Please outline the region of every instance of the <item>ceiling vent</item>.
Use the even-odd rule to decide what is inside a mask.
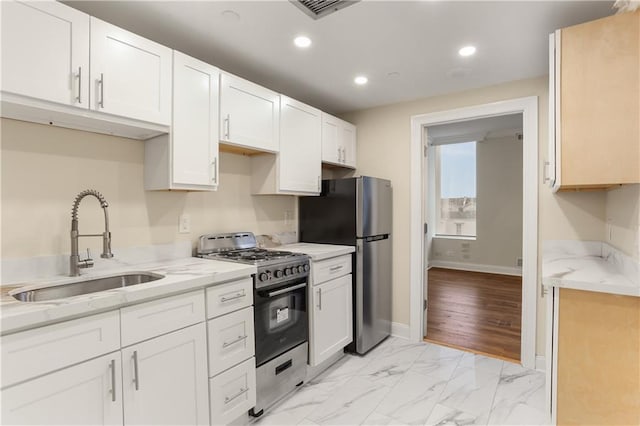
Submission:
[[[302,10],[306,14],[316,20],[326,16],[346,7],[358,2],[360,0],[289,0]]]

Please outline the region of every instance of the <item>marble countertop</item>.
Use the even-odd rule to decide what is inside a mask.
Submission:
[[[594,241],[543,241],[542,283],[547,286],[640,297],[640,268],[638,262],[605,243]]]
[[[324,244],[308,243],[295,243],[279,246],[277,249],[299,253],[307,254],[313,261],[317,261],[339,256],[355,252],[355,247],[352,246]]]
[[[249,276],[257,271],[255,266],[228,262],[188,257],[186,258],[132,265],[107,271],[83,271],[82,276],[74,278],[58,276],[45,280],[33,280],[26,284],[18,284],[4,285],[0,287],[0,334],[6,334],[72,318],[89,315],[156,298],[185,292]],[[58,285],[70,282],[113,275],[124,272],[152,272],[165,276],[156,281],[110,290],[43,302],[19,302],[10,295],[23,290]]]

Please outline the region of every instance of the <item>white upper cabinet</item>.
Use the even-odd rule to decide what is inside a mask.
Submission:
[[[321,179],[321,111],[285,96],[281,95],[280,116],[280,151],[277,155],[265,154],[252,156],[252,194],[260,194],[314,195],[320,193]]]
[[[172,53],[171,49],[95,18],[91,16],[91,68],[90,89],[93,93],[91,104],[91,109],[154,123],[171,124],[171,63]]]
[[[278,152],[280,147],[279,115],[280,111],[280,95],[270,90],[243,79],[223,72],[220,79],[220,141],[226,144],[236,146],[250,150],[269,152]]]
[[[173,51],[173,115],[170,135],[163,135],[145,142],[145,189],[154,190],[180,189],[185,190],[217,190],[219,169],[218,142],[219,72],[217,68],[176,51]]]
[[[1,90],[5,92],[22,95],[62,104],[89,107],[89,15],[57,2],[31,2],[1,1],[0,5],[1,19]]]
[[[322,162],[329,164],[350,168],[356,168],[356,127],[350,123],[328,114],[322,112]]]
[[[321,176],[321,111],[285,96],[281,96],[281,104],[280,127],[281,135],[279,159],[279,175],[280,191],[289,191],[299,193],[319,193]]]

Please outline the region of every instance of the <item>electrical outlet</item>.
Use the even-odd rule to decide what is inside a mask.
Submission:
[[[518,257],[516,260],[516,266],[518,267],[522,267],[523,265],[523,261],[522,257]]]
[[[179,220],[179,233],[183,233],[183,234],[192,232],[191,231],[191,224],[190,215],[186,214],[181,214]]]
[[[606,233],[607,241],[610,242],[612,241],[612,232],[613,234],[612,225],[612,220],[613,219],[609,218],[606,223]]]
[[[284,225],[287,226],[291,225],[293,220],[293,212],[290,210],[286,210],[284,213]]]

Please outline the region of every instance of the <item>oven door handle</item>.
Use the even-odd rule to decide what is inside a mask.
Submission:
[[[266,293],[268,298],[272,297],[286,293],[302,288],[306,287],[307,285],[306,283],[302,283],[291,287],[289,287],[271,292]]]

